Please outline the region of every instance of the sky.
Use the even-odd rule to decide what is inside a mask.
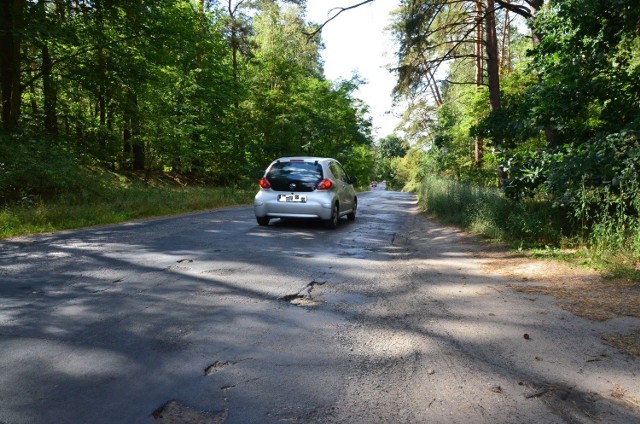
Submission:
[[[371,3],[344,12],[325,26],[322,32],[322,38],[325,48],[322,52],[326,77],[331,80],[350,79],[355,71],[367,82],[354,95],[369,105],[374,128],[374,137],[379,138],[392,134],[399,121],[399,110],[393,111],[391,93],[395,84],[395,76],[385,68],[395,63],[394,45],[392,35],[384,29],[390,24],[390,12],[399,6],[399,0],[376,0]],[[363,0],[307,0],[307,21],[322,23],[331,16],[330,9],[337,7],[347,7],[361,2]]]

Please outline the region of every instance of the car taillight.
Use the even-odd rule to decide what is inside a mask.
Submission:
[[[331,188],[333,184],[332,184],[331,180],[327,179],[323,179],[316,185],[316,189],[319,190],[327,190]]]
[[[260,187],[264,189],[268,189],[271,188],[271,185],[269,181],[265,178],[261,178],[259,182]]]

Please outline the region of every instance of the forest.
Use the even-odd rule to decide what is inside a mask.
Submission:
[[[394,141],[407,149],[389,170],[399,185],[412,182],[425,207],[444,217],[454,217],[455,222],[489,235],[545,246],[581,246],[590,254],[617,256],[640,270],[640,138],[640,3],[636,0],[486,0],[464,1],[440,0],[404,0],[395,16],[392,30],[399,46],[396,95],[409,101],[404,120],[407,139]]]
[[[303,2],[230,0],[223,2],[180,0],[76,0],[3,1],[0,73],[2,93],[2,141],[0,145],[0,202],[6,202],[33,195],[46,196],[82,189],[79,174],[102,168],[117,172],[168,173],[198,184],[235,185],[256,177],[273,158],[286,154],[309,154],[341,158],[359,176],[372,165],[370,121],[365,117],[367,107],[352,95],[360,82],[356,79],[335,82],[324,79],[320,56],[321,38],[311,35],[317,27],[305,21]]]
[[[398,131],[374,141],[368,107],[354,94],[363,82],[358,76],[342,81],[328,81],[322,72],[322,30],[332,22],[307,22],[303,0],[4,0],[0,18],[0,81],[2,128],[0,132],[0,205],[36,204],[74,192],[80,196],[108,183],[100,175],[137,175],[145,181],[163,176],[194,186],[248,187],[275,156],[304,154],[337,157],[360,181],[385,180],[394,188],[416,191],[424,208],[440,216],[458,217],[456,222],[475,231],[529,245],[585,247],[591,254],[610,252],[640,270],[640,4],[635,0],[401,0],[390,19],[389,34],[397,43],[396,61],[389,69],[398,79],[393,95],[406,109]],[[376,0],[345,2],[344,9],[334,10],[334,19],[345,19]]]

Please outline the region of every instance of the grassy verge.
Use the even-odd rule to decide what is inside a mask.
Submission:
[[[6,205],[0,212],[0,239],[20,235],[55,231],[103,224],[116,223],[141,218],[170,215],[236,205],[249,204],[252,200],[256,190],[247,189],[190,187],[152,187],[146,184],[137,183],[128,185],[104,187],[73,195],[65,195],[52,200],[28,199],[14,205]]]
[[[420,203],[423,208],[445,222],[459,226],[469,231],[489,237],[503,242],[516,243],[523,247],[558,245],[561,239],[563,220],[561,212],[553,209],[546,202],[529,200],[514,202],[507,199],[499,189],[475,186],[441,178],[426,177],[418,188]]]
[[[597,269],[604,273],[628,279],[640,279],[640,258],[636,258],[632,252],[621,249],[605,251],[600,247],[594,247],[568,232],[568,225],[564,212],[554,208],[546,201],[529,199],[516,202],[507,199],[499,189],[474,186],[451,180],[434,177],[426,177],[416,189],[421,207],[443,222],[457,226],[469,231],[509,245],[520,250],[524,250],[532,256],[550,258],[567,261]]]

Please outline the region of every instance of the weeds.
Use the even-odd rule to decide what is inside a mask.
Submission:
[[[0,239],[24,234],[48,232],[94,225],[116,223],[134,219],[183,213],[214,208],[250,203],[256,190],[225,188],[183,187],[151,187],[139,182],[121,184],[111,183],[73,194],[67,194],[52,200],[32,199],[28,202],[17,202],[12,205],[6,205],[0,212]]]
[[[421,184],[419,192],[420,203],[423,208],[449,223],[457,225],[474,232],[499,240],[528,245],[553,245],[559,242],[561,231],[560,213],[552,208],[547,202],[530,200],[515,202],[505,197],[498,188],[480,187],[440,178],[426,177]]]
[[[441,220],[495,240],[508,243],[521,249],[531,249],[532,254],[572,261],[589,265],[609,274],[626,278],[640,278],[640,219],[632,213],[625,214],[626,209],[620,208],[620,193],[601,193],[601,211],[608,211],[612,213],[600,213],[598,221],[589,225],[585,223],[594,221],[581,216],[573,222],[580,224],[572,227],[566,216],[566,211],[554,206],[551,202],[543,198],[514,200],[505,197],[499,189],[488,187],[480,187],[443,178],[425,177],[417,190],[421,206]],[[593,203],[591,199],[584,203]],[[572,249],[560,249],[567,246]]]

